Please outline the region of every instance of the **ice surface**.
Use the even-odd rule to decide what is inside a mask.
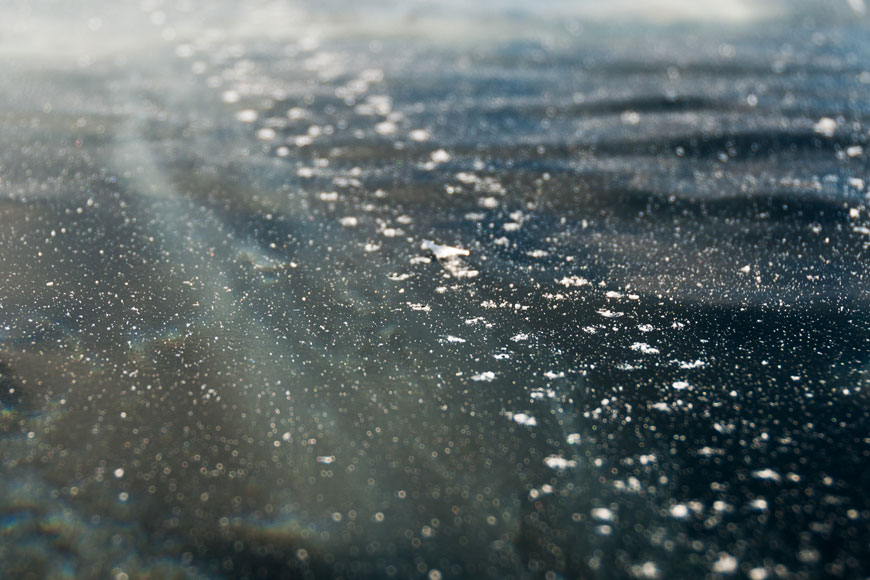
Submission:
[[[372,2],[58,2],[38,0],[0,5],[0,530],[0,576],[12,578],[767,578],[866,577],[868,533],[868,247],[870,38],[865,3],[791,1],[689,2]]]

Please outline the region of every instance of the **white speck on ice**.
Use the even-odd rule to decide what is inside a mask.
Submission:
[[[592,516],[596,519],[604,521],[611,521],[613,518],[613,512],[609,509],[601,507],[602,508],[595,508],[591,510]]]
[[[676,504],[670,507],[669,512],[670,516],[675,518],[682,519],[688,517],[689,513],[688,507],[684,504]]]
[[[642,332],[650,332],[655,328],[651,325],[649,324],[640,324],[642,325],[638,325],[638,329]]]
[[[537,422],[535,418],[524,413],[520,413],[514,414],[509,412],[505,415],[510,419],[521,425],[532,427],[536,426]]]
[[[326,464],[326,465],[334,463],[336,457],[332,456],[318,456],[316,459],[317,462],[322,464]]]
[[[750,502],[750,505],[753,509],[762,510],[762,511],[768,509],[768,503],[765,499],[761,498],[756,498]]]
[[[354,227],[358,225],[359,221],[357,217],[351,216],[347,216],[340,218],[339,222],[341,226],[348,227]]]
[[[866,6],[864,0],[847,0],[850,7],[856,14],[863,15],[866,11]]]
[[[857,157],[863,154],[863,146],[854,145],[846,148],[846,155],[851,158]]]
[[[636,125],[640,123],[641,117],[639,113],[635,111],[628,110],[623,112],[620,116],[620,120],[625,124],[630,125]]]
[[[542,399],[546,397],[552,399],[556,399],[556,393],[551,389],[536,389],[530,393],[530,399],[533,401],[538,399]]]
[[[561,470],[565,470],[569,468],[574,468],[577,464],[575,460],[567,460],[560,456],[556,455],[552,455],[545,458],[544,462],[549,468]]]
[[[383,121],[375,125],[375,130],[378,134],[383,135],[390,135],[395,133],[397,129],[396,124],[390,121]]]
[[[849,185],[856,189],[863,190],[866,182],[862,179],[857,177],[849,177],[847,181]]]
[[[257,138],[264,141],[271,141],[275,139],[277,135],[276,131],[272,128],[268,127],[260,128],[256,133]]]
[[[411,310],[418,311],[427,312],[431,311],[431,307],[429,305],[425,305],[420,303],[411,303],[406,303]]]
[[[442,149],[439,149],[431,153],[430,157],[431,161],[437,164],[444,163],[450,160],[451,158],[450,154],[446,150]]]
[[[813,129],[815,132],[823,135],[828,137],[832,137],[835,132],[837,127],[837,123],[835,120],[828,117],[822,117],[818,122],[814,124]]]
[[[465,339],[455,336],[451,335],[447,335],[446,340],[451,343],[465,343],[466,341]]]
[[[689,388],[689,383],[685,381],[675,381],[672,383],[672,387],[676,390],[683,390]]]
[[[124,475],[125,471],[124,469],[119,467],[120,468],[115,469],[113,473],[115,477],[121,479]]]
[[[581,287],[590,284],[588,280],[575,275],[568,277],[564,277],[560,280],[557,280],[557,283],[562,285],[566,287]]]
[[[607,318],[617,318],[623,316],[624,314],[623,312],[613,311],[606,309],[600,309],[596,311],[598,314]]]
[[[470,252],[467,250],[462,248],[437,244],[429,240],[422,240],[421,248],[429,251],[439,260],[441,260],[461,256],[468,256]]]
[[[692,369],[701,367],[706,366],[706,362],[701,360],[696,360],[691,362],[683,361],[678,362],[681,369]]]
[[[250,109],[245,109],[236,113],[236,119],[241,122],[248,123],[252,123],[257,120],[258,114],[256,110]]]
[[[580,434],[576,433],[571,433],[573,434],[569,434],[566,440],[568,444],[570,444],[575,445],[580,443],[581,442],[581,438]]]
[[[493,371],[486,371],[479,373],[472,376],[471,380],[478,382],[490,382],[496,379],[496,375]]]
[[[736,572],[738,561],[734,556],[726,553],[720,553],[719,558],[713,565],[712,568],[713,572],[729,574]]]
[[[513,336],[512,336],[510,340],[514,342],[526,341],[529,337],[529,335],[525,333],[519,333]]]
[[[431,136],[429,132],[423,129],[416,129],[409,132],[409,138],[414,141],[419,142],[427,141]]]
[[[769,468],[766,469],[755,471],[751,474],[756,478],[769,480],[778,482],[781,481],[781,477],[779,473]]]
[[[636,342],[631,345],[630,348],[635,351],[638,351],[644,354],[659,354],[659,349],[652,346],[646,343]]]
[[[639,566],[632,566],[632,574],[637,577],[652,580],[656,580],[662,577],[661,571],[656,566],[655,562],[648,561]]]
[[[224,103],[231,104],[237,103],[240,99],[240,95],[237,91],[233,90],[227,90],[222,93],[221,98]]]

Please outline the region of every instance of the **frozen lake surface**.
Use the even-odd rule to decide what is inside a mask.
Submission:
[[[643,3],[546,2],[530,8],[515,2],[458,3],[222,2],[60,3],[44,0],[0,7],[0,515],[0,574],[5,578],[604,578],[866,578],[870,573],[870,260],[870,22],[863,2]]]

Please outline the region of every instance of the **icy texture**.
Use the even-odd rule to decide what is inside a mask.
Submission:
[[[870,43],[863,3],[749,2],[481,3],[212,2],[60,3],[43,0],[0,7],[0,576],[12,578],[327,578],[543,578],[864,577],[870,540],[868,354]]]

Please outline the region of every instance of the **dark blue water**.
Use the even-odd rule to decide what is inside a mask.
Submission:
[[[866,578],[870,572],[870,412],[868,362],[870,35],[862,3],[689,5],[685,3],[513,6],[313,6],[266,3],[63,7],[48,2],[6,7],[0,78],[0,564],[3,578]]]

